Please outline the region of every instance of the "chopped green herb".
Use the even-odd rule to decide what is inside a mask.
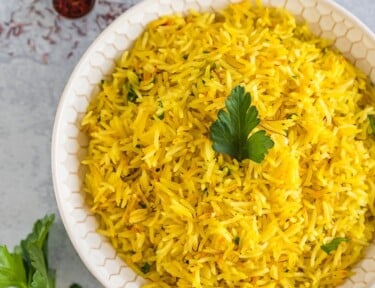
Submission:
[[[233,241],[235,245],[239,245],[240,241],[240,237],[238,236],[236,236]]]
[[[259,124],[258,112],[255,106],[251,106],[251,97],[249,93],[245,93],[245,89],[241,86],[237,86],[231,91],[231,95],[226,100],[225,105],[228,111],[220,110],[218,113],[218,119],[210,126],[210,137],[213,142],[213,148],[216,152],[225,153],[240,161],[246,159],[250,159],[255,162],[260,163],[265,157],[269,149],[273,147],[274,143],[264,130],[261,130],[254,133],[249,137],[250,132]]]
[[[148,274],[146,273],[150,272],[151,268],[151,265],[150,264],[146,262],[141,268],[141,270],[144,274]]]
[[[164,119],[164,113],[163,109],[164,107],[162,102],[160,101],[158,102],[160,109],[157,110],[156,114],[159,119],[162,120]]]
[[[147,208],[147,205],[142,201],[139,202],[140,207],[144,209]]]
[[[375,116],[373,115],[368,115],[368,117],[370,124],[371,131],[374,136],[375,134]]]
[[[133,88],[128,82],[125,82],[122,88],[122,95],[124,95],[125,100],[125,104],[127,104],[129,102],[135,103],[135,102],[138,97]]]
[[[137,99],[137,95],[134,91],[132,87],[130,85],[127,96],[128,101],[133,102],[131,103],[135,103],[136,99]]]
[[[326,244],[322,245],[321,244],[321,249],[327,253],[327,254],[331,254],[329,253],[337,249],[339,244],[343,242],[349,242],[350,240],[349,238],[341,237],[337,237],[339,238],[335,238],[330,242]]]

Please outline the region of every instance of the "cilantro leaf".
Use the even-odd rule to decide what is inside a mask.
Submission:
[[[260,123],[258,116],[258,112],[255,106],[251,106],[251,94],[245,91],[244,87],[237,86],[231,91],[231,95],[226,99],[225,104],[227,111],[221,110],[218,113],[218,119],[210,126],[210,137],[213,142],[213,148],[216,152],[225,153],[238,160],[250,159],[255,162],[259,163],[263,160],[269,149],[273,147],[274,143],[264,130],[260,130],[249,137],[250,132]]]
[[[22,256],[16,253],[10,253],[6,246],[0,245],[0,287],[9,287],[28,288],[27,283],[26,274],[22,260]]]
[[[321,244],[321,249],[328,254],[334,250],[336,250],[338,247],[340,243],[345,242],[349,242],[350,240],[349,238],[341,237],[337,237],[339,238],[335,238],[330,242],[326,244],[322,245]]]
[[[368,117],[370,124],[371,131],[374,136],[375,134],[375,120],[374,115],[368,115]]]

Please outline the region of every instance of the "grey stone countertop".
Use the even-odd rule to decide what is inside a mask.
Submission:
[[[0,244],[6,244],[11,250],[30,231],[34,221],[48,213],[55,213],[57,217],[50,234],[50,266],[57,270],[57,288],[67,287],[75,281],[87,288],[102,287],[84,266],[72,246],[59,217],[52,184],[50,148],[54,118],[61,93],[74,67],[83,53],[99,33],[120,14],[140,0],[97,0],[93,11],[86,17],[76,20],[68,20],[57,15],[52,8],[52,0],[2,0],[0,7]],[[364,22],[371,30],[375,32],[375,0],[335,0]]]

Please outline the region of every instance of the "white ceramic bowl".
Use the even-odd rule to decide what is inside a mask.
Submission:
[[[115,251],[106,238],[96,233],[98,225],[94,216],[90,213],[85,201],[85,197],[82,192],[82,181],[84,172],[80,164],[87,144],[87,139],[80,131],[80,122],[92,97],[98,92],[100,80],[111,73],[114,66],[114,60],[122,54],[142,32],[146,24],[162,15],[183,12],[193,9],[200,11],[221,9],[231,2],[239,2],[235,0],[146,0],[130,9],[117,19],[100,35],[83,56],[73,72],[60,100],[55,122],[52,145],[52,170],[55,193],[60,213],[69,236],[76,250],[87,267],[96,278],[107,288],[134,287],[140,287],[145,281],[142,277],[138,276],[117,256]],[[298,18],[306,20],[313,32],[323,37],[335,39],[335,45],[345,56],[369,76],[375,84],[375,35],[357,19],[348,12],[330,0],[263,0],[264,5],[271,6],[284,7],[291,12]],[[354,268],[355,275],[348,279],[342,287],[375,287],[375,241],[367,250],[365,258]]]

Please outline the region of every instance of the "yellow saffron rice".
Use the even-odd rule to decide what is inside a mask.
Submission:
[[[91,210],[100,220],[99,232],[108,237],[120,256],[138,273],[151,280],[147,287],[335,287],[351,275],[351,266],[361,258],[365,247],[373,240],[375,208],[375,138],[370,128],[368,115],[374,115],[374,89],[368,79],[333,48],[331,42],[314,36],[305,24],[297,22],[286,10],[252,5],[245,1],[215,13],[195,13],[163,17],[149,24],[130,50],[123,53],[110,77],[101,83],[101,90],[92,101],[82,122],[82,128],[89,136],[87,155],[83,163],[86,167],[85,190]],[[240,163],[226,155],[215,153],[209,137],[209,128],[235,85],[242,85],[251,95],[261,120],[260,128],[265,129],[276,144],[260,164],[245,160]],[[339,237],[349,238],[328,255],[320,247]]]

